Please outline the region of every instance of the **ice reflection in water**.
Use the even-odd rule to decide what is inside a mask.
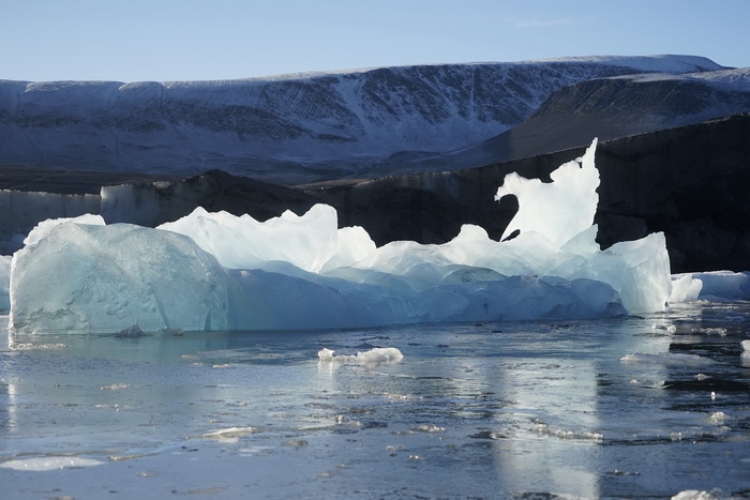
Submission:
[[[38,490],[85,498],[113,490],[130,495],[208,492],[223,498],[239,498],[251,491],[259,496],[391,497],[569,495],[588,497],[670,496],[687,489],[710,490],[720,487],[725,495],[740,496],[750,491],[750,377],[741,346],[748,307],[736,305],[681,306],[665,316],[580,322],[441,325],[358,331],[304,333],[192,333],[125,338],[106,336],[75,336],[14,339],[0,356],[0,482],[18,498],[38,498]],[[317,354],[321,348],[334,349],[339,356],[376,347],[397,347],[405,355],[401,363],[319,362]],[[59,473],[21,471],[41,463],[72,464]],[[27,488],[27,474],[34,474],[35,493]]]

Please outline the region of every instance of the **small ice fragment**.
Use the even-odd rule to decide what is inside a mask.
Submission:
[[[671,303],[684,303],[697,301],[703,288],[703,281],[697,278],[693,278],[693,274],[687,273],[689,274],[677,275],[672,275],[672,290],[668,300]]]
[[[317,352],[320,362],[345,362],[367,364],[372,365],[397,363],[403,360],[403,355],[398,348],[387,347],[385,348],[374,348],[364,352],[359,352],[355,355],[343,355],[333,356],[334,350],[324,348]]]
[[[726,336],[727,334],[727,329],[725,328],[707,328],[703,330],[703,331],[707,334],[711,335],[716,334],[720,336]]]
[[[721,498],[721,492],[718,490],[707,491],[695,490],[685,490],[680,492],[676,495],[672,497],[672,500],[716,500]]]
[[[30,343],[19,343],[21,344],[10,345],[10,350],[17,351],[49,350],[56,349],[64,349],[68,347],[66,344],[59,343],[53,344],[50,343],[40,344],[39,345]]]
[[[634,353],[623,356],[620,360],[621,363],[631,364],[632,363],[647,363],[671,365],[677,365],[692,366],[713,364],[716,362],[710,359],[702,357],[698,355],[677,353],[660,353],[656,354],[642,353]]]
[[[666,325],[658,324],[654,323],[653,325],[652,323],[652,331],[665,331],[668,333],[675,333],[676,331],[676,326],[673,324]]]
[[[123,461],[134,460],[146,457],[155,456],[159,453],[129,453],[131,454],[115,455],[110,455],[107,459],[111,462],[119,462]],[[158,473],[153,473],[154,475],[158,475]]]
[[[568,440],[589,440],[599,442],[603,441],[603,435],[599,433],[586,431],[579,431],[579,432],[568,430],[551,428],[546,424],[539,423],[532,426],[531,431],[540,436],[547,436]]]
[[[117,384],[113,384],[105,386],[100,387],[100,390],[105,391],[112,391],[125,389],[129,387],[129,385],[128,384],[120,383],[115,383]]]
[[[721,426],[732,419],[729,415],[721,411],[717,411],[719,412],[714,412],[710,414],[708,418],[708,422],[713,425]]]
[[[21,471],[30,471],[37,472],[68,468],[77,468],[101,465],[105,462],[97,460],[83,458],[72,456],[49,456],[43,457],[10,460],[6,462],[0,463],[0,468],[4,468]]]
[[[712,402],[713,401],[715,401],[717,395],[715,391],[714,393],[712,390],[711,395]]]
[[[433,424],[422,424],[412,428],[414,431],[428,433],[435,433],[444,432],[446,428]]]
[[[319,351],[318,352],[318,356],[320,361],[330,362],[333,361],[333,354],[335,351],[330,349],[324,348]]]
[[[357,360],[360,362],[370,364],[384,364],[397,363],[403,360],[403,354],[396,348],[391,347],[387,348],[374,348],[365,352],[357,352]]]
[[[389,401],[406,401],[410,400],[413,396],[406,394],[387,394],[387,397]]]

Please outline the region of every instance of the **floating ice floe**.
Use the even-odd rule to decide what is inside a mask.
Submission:
[[[721,491],[717,489],[711,491],[697,490],[685,490],[680,492],[672,497],[672,500],[719,500],[722,496]]]
[[[319,204],[300,217],[290,212],[261,223],[246,215],[240,217],[198,209],[184,218],[156,229],[124,224],[104,225],[99,217],[42,223],[26,238],[26,246],[15,254],[11,267],[10,294],[10,327],[15,333],[116,333],[136,326],[147,333],[167,329],[200,330],[278,330],[369,327],[404,323],[515,320],[547,318],[590,318],[660,311],[664,308],[672,287],[664,236],[657,232],[637,241],[619,243],[602,252],[595,240],[597,229],[593,223],[598,197],[599,176],[594,163],[596,140],[581,158],[565,164],[552,174],[553,183],[545,184],[510,174],[496,196],[512,194],[519,198],[519,210],[508,229],[520,233],[510,241],[493,241],[482,228],[466,224],[455,239],[443,245],[423,245],[413,242],[394,242],[377,248],[363,228],[338,228],[335,209]]]
[[[633,353],[623,356],[619,362],[628,364],[641,363],[669,365],[696,366],[715,364],[716,362],[708,358],[697,355],[680,353],[659,353],[655,354],[649,353]]]
[[[374,348],[364,352],[359,352],[355,355],[342,355],[334,356],[334,350],[324,348],[318,351],[318,357],[320,362],[337,362],[354,363],[372,365],[399,363],[403,360],[403,355],[399,349],[390,347],[384,348]]]
[[[690,302],[698,300],[703,300],[715,302],[722,302],[742,300],[750,300],[750,272],[716,271],[712,272],[690,273],[677,274],[672,277],[673,285],[670,302]]]
[[[67,468],[80,468],[101,465],[105,463],[99,460],[85,458],[73,456],[46,456],[42,457],[38,457],[19,459],[15,459],[3,462],[0,462],[0,468],[13,469],[11,470],[35,472],[57,470]]]

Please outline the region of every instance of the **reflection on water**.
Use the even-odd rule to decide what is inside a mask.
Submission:
[[[741,496],[750,491],[750,371],[739,342],[746,338],[747,304],[707,305],[676,308],[665,316],[594,321],[422,326],[352,331],[264,333],[185,333],[126,338],[107,336],[52,336],[10,339],[0,354],[0,481],[20,498],[35,498],[21,468],[53,463],[65,467],[63,476],[34,471],[35,490],[85,497],[106,488],[129,494],[206,492],[224,498],[241,498],[251,488],[262,496],[388,497],[517,497],[567,495],[587,497],[670,496],[687,489],[722,489],[723,494]],[[347,355],[377,347],[398,347],[406,357],[400,364],[364,365],[318,361],[317,352],[325,347]]]

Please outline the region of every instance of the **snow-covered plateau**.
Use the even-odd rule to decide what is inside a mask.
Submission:
[[[336,73],[284,75],[278,77],[228,81],[181,82],[38,82],[0,81],[0,164],[45,166],[76,169],[171,173],[185,176],[219,168],[232,173],[288,183],[366,175],[372,165],[398,163],[410,156],[458,150],[496,136],[526,120],[550,94],[570,84],[593,79],[642,73],[677,74],[724,70],[708,59],[691,56],[654,56],[650,57],[593,57],[507,63],[486,63],[379,68]]]

